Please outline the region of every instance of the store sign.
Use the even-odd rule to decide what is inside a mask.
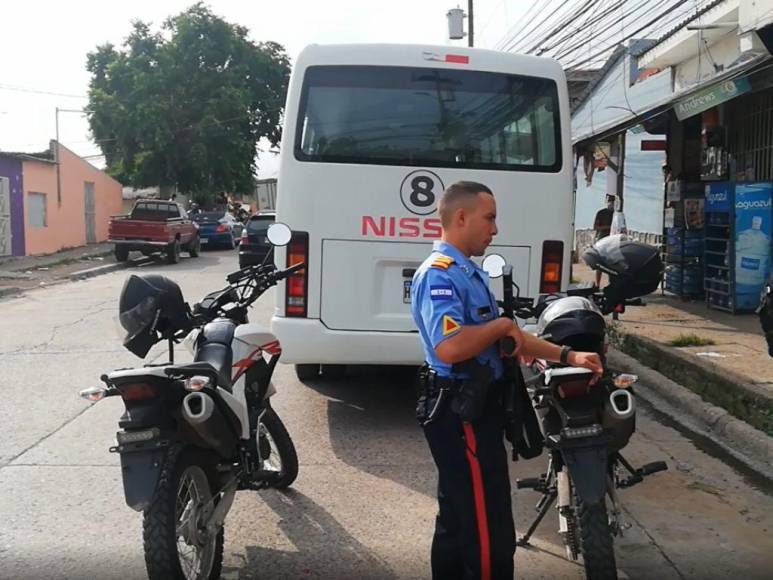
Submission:
[[[742,94],[749,92],[751,88],[748,78],[741,78],[733,80],[727,80],[712,86],[676,103],[675,108],[676,116],[680,121],[700,113]]]

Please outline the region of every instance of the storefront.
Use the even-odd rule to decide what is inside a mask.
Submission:
[[[760,294],[771,270],[771,241],[773,237],[773,205],[770,198],[773,187],[773,64],[765,59],[753,67],[717,81],[675,102],[669,118],[667,137],[671,178],[666,185],[664,212],[664,257],[666,266],[663,289],[682,298],[705,299],[708,307],[735,313],[754,311],[759,304]]]

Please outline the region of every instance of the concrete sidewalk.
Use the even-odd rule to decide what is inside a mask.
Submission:
[[[687,302],[669,294],[663,295],[659,291],[645,297],[646,307],[628,307],[620,317],[620,330],[629,334],[635,334],[665,344],[681,335],[690,334],[714,341],[716,345],[695,347],[680,347],[677,351],[690,354],[701,364],[710,364],[720,370],[725,369],[731,372],[744,374],[749,382],[762,386],[768,390],[773,398],[773,359],[768,355],[767,346],[757,316],[753,314],[743,314],[735,315],[707,308],[704,302]],[[574,264],[573,269],[574,278],[581,281],[594,281],[594,273],[585,264]],[[602,286],[607,282],[604,276]]]
[[[769,435],[773,435],[773,359],[768,355],[767,346],[757,316],[753,314],[734,315],[707,308],[704,302],[688,302],[668,294],[662,295],[659,290],[645,298],[646,307],[629,307],[613,326],[618,348],[678,383],[696,392],[705,400],[724,409]],[[670,345],[671,341],[686,335],[694,335],[702,339],[713,341],[713,345],[677,347]],[[594,273],[585,264],[573,264],[573,278],[579,281],[594,281]]]
[[[0,257],[0,272],[17,272],[42,268],[48,268],[53,266],[75,261],[110,255],[113,251],[113,245],[104,241],[103,243],[94,244],[65,250],[51,254],[31,256],[13,257]]]

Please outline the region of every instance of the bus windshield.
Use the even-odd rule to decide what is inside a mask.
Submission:
[[[294,156],[302,161],[387,165],[425,166],[523,171],[558,172],[561,168],[561,144],[558,100],[556,83],[549,79],[497,73],[429,68],[375,66],[312,66],[305,73]]]

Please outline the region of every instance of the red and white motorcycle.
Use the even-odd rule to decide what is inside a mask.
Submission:
[[[80,395],[95,402],[109,396],[121,396],[126,410],[120,419],[116,445],[109,450],[120,454],[126,504],[144,514],[143,533],[147,573],[151,580],[171,579],[204,580],[219,578],[223,555],[224,522],[237,490],[288,487],[298,475],[298,460],[292,439],[269,401],[276,390],[270,379],[281,354],[281,344],[267,328],[248,321],[247,309],[268,289],[304,267],[300,263],[282,271],[266,263],[237,271],[227,276],[228,287],[210,294],[190,309],[176,283],[160,275],[129,276],[120,295],[119,319],[126,332],[124,346],[142,359],[156,342],[168,340],[170,361],[165,363],[115,371],[101,377],[106,386],[83,390]],[[292,234],[286,225],[276,223],[269,228],[268,238],[275,247],[288,244]],[[174,365],[174,344],[181,340],[195,358],[191,364]]]

